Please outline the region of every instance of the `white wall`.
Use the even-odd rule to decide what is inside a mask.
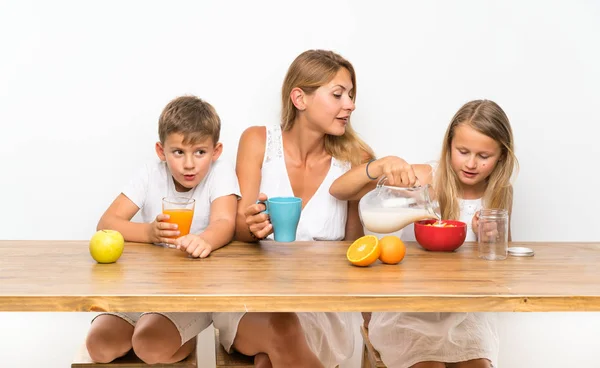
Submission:
[[[396,154],[415,162],[436,159],[444,130],[454,112],[467,100],[479,98],[495,99],[507,112],[513,125],[521,168],[516,187],[512,234],[515,240],[550,241],[600,241],[595,226],[580,226],[580,219],[592,220],[600,202],[593,192],[599,179],[596,162],[600,152],[595,133],[600,122],[600,3],[590,0],[556,2],[410,1],[394,4],[372,1],[235,2],[205,1],[152,2],[148,1],[0,1],[0,107],[3,210],[0,214],[0,239],[88,239],[94,231],[97,220],[139,164],[153,157],[157,118],[163,106],[174,96],[191,93],[209,100],[222,116],[225,158],[234,159],[238,139],[244,127],[278,122],[280,85],[287,68],[296,55],[308,48],[334,49],[352,61],[358,73],[358,102],[352,123],[379,155]],[[503,314],[501,367],[534,367],[597,366],[599,314],[547,314]],[[46,367],[65,367],[84,336],[91,314],[6,314],[0,314],[0,366],[31,368],[48,356]],[[57,329],[66,330],[64,343],[57,343]]]

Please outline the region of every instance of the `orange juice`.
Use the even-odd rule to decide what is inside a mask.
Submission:
[[[163,214],[170,216],[170,219],[166,222],[178,224],[178,229],[180,232],[179,236],[183,236],[189,234],[191,226],[194,213],[194,210],[190,209],[167,209],[163,210]]]

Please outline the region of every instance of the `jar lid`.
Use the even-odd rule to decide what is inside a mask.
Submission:
[[[532,249],[524,247],[509,247],[508,250],[508,254],[513,255],[511,256],[528,257],[533,256],[535,253]]]

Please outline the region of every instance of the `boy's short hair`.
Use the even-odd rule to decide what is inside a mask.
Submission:
[[[174,99],[167,104],[163,110],[159,118],[159,136],[160,142],[164,144],[165,141],[170,134],[177,133],[184,135],[184,143],[188,144],[192,144],[211,136],[214,145],[219,141],[221,123],[218,115],[213,106],[199,98],[194,96],[182,96]]]

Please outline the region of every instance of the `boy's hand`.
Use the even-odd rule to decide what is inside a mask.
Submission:
[[[247,207],[245,213],[246,219],[246,223],[248,227],[250,232],[258,239],[263,239],[273,232],[273,228],[270,222],[268,214],[262,213],[266,208],[265,203],[257,203]],[[259,193],[258,201],[265,202],[268,198],[264,193]]]
[[[150,230],[149,237],[152,243],[156,243],[175,244],[176,239],[180,233],[177,229],[177,224],[173,224],[166,222],[170,218],[169,215],[160,214],[156,217],[155,221],[150,224]]]
[[[186,252],[195,258],[205,258],[212,252],[212,247],[209,243],[199,236],[194,234],[189,234],[178,238],[175,240],[175,244],[179,250]]]
[[[388,185],[402,187],[414,187],[417,182],[417,178],[411,165],[407,163],[404,159],[394,156],[388,156],[375,161],[370,167],[369,165],[369,170],[374,166],[376,169],[374,173],[370,173],[371,176],[377,176],[386,175]],[[377,165],[373,165],[373,164],[377,163]]]

